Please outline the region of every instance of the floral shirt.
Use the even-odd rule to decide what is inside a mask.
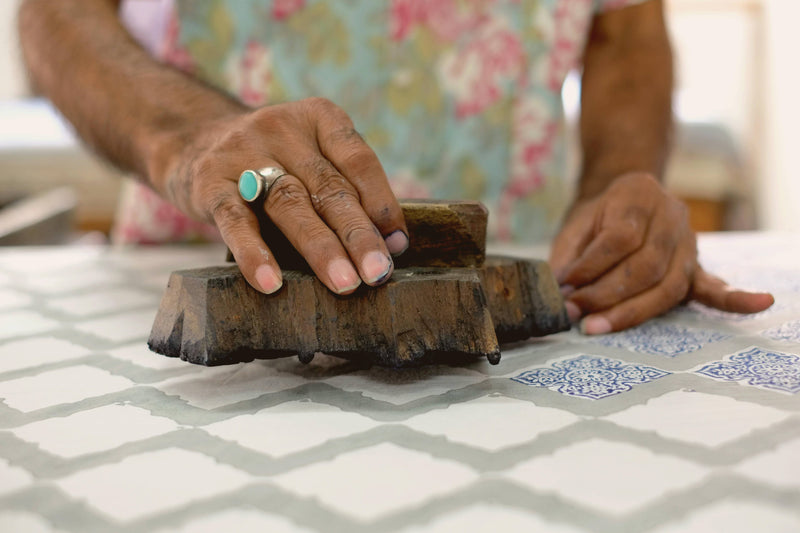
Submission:
[[[490,209],[489,238],[539,243],[553,236],[571,196],[566,175],[561,87],[568,72],[578,65],[594,12],[622,6],[641,0],[359,0],[346,2],[325,0],[125,0],[121,12],[133,34],[159,58],[235,96],[248,105],[258,106],[316,96],[328,97],[346,111],[381,161],[397,196],[482,200]],[[186,239],[211,235],[210,229],[186,219],[144,188],[126,194],[115,233],[116,240],[145,242]],[[153,39],[152,28],[162,28],[161,39]]]

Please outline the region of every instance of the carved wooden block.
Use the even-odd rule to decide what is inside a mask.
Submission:
[[[504,343],[542,336],[570,329],[570,323],[559,287],[546,261],[524,260],[507,257],[489,256],[483,266],[478,270],[499,341]]]
[[[378,288],[363,286],[349,296],[337,296],[320,283],[297,252],[262,211],[257,213],[264,238],[283,269],[284,285],[276,294],[264,295],[248,285],[236,266],[216,267],[173,272],[151,332],[149,346],[156,352],[206,366],[296,355],[308,363],[317,352],[396,367],[440,361],[463,361],[485,355],[493,365],[500,361],[499,344],[569,329],[570,325],[558,287],[546,263],[499,257],[484,259],[488,210],[478,202],[421,201],[401,201],[410,237],[410,246],[395,262],[395,271],[390,281]]]
[[[204,365],[218,365],[297,354],[306,363],[317,352],[388,366],[398,367],[442,361],[469,361],[484,355],[495,365],[500,359],[499,343],[552,333],[570,328],[557,286],[545,263],[497,257],[488,259],[483,269],[416,267],[397,269],[388,283],[378,288],[362,287],[351,295],[342,297],[333,294],[312,275],[299,271],[284,271],[284,288],[272,295],[264,295],[248,285],[236,266],[218,267],[173,272],[147,344],[156,352]]]
[[[343,297],[332,294],[315,276],[298,271],[284,271],[284,288],[272,295],[263,295],[249,286],[236,266],[180,271],[172,274],[150,337],[149,346],[154,351],[204,365],[215,365],[297,354],[306,362],[319,352],[390,366],[406,366],[454,353],[499,359],[499,348],[478,274],[473,269],[413,268],[396,270],[391,280],[379,288],[363,287],[351,295]]]
[[[404,200],[400,202],[410,237],[409,247],[401,256],[394,258],[395,268],[412,266],[465,267],[480,266],[484,260],[488,211],[481,202],[467,201]],[[282,269],[310,271],[306,262],[285,237],[263,212],[257,212],[264,240],[268,243],[273,254]],[[228,252],[227,261],[234,262],[232,255]]]

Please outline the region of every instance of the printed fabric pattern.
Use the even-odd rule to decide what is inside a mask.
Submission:
[[[344,109],[381,160],[397,197],[482,200],[490,210],[489,239],[502,241],[541,242],[553,237],[571,196],[566,168],[561,88],[567,73],[578,65],[594,12],[628,5],[641,0],[407,0],[340,2],[329,0],[174,0],[158,58],[232,94],[253,107],[317,96],[326,97]],[[194,224],[168,221],[162,218],[182,215],[173,210],[155,209],[152,224],[159,239],[190,240],[209,234]],[[148,240],[147,215],[122,212],[115,233],[117,240]],[[139,205],[153,206],[161,201],[151,191],[138,191]],[[186,234],[165,235],[164,227],[175,228]]]

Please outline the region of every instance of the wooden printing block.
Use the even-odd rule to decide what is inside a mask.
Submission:
[[[199,364],[216,365],[297,355],[306,363],[318,352],[381,365],[397,367],[436,362],[468,361],[482,355],[495,365],[500,359],[499,344],[569,329],[569,322],[558,287],[545,262],[501,257],[484,258],[487,210],[480,204],[469,202],[415,202],[403,204],[412,244],[397,264],[391,280],[379,287],[363,286],[349,296],[334,295],[312,274],[297,253],[278,246],[272,248],[281,265],[289,263],[297,269],[283,271],[284,285],[276,294],[264,295],[249,286],[236,265],[173,272],[155,320],[148,344],[153,351]]]

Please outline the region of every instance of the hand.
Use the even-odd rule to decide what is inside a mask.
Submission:
[[[393,269],[392,254],[401,254],[408,244],[407,231],[400,208],[390,188],[385,174],[376,156],[355,130],[352,122],[345,112],[327,100],[314,98],[301,101],[271,106],[193,125],[192,132],[183,132],[161,150],[166,152],[170,145],[181,146],[164,171],[163,192],[175,205],[194,217],[216,224],[247,280],[253,287],[266,293],[277,291],[282,283],[280,267],[261,236],[255,214],[238,194],[237,181],[242,171],[273,166],[281,167],[289,173],[275,182],[262,207],[270,218],[306,260],[320,280],[331,290],[339,294],[351,293],[362,281],[375,286],[388,279]]]
[[[551,265],[565,295],[567,309],[573,322],[583,317],[581,328],[586,334],[601,334],[632,327],[667,311],[688,298],[724,311],[747,313],[759,312],[769,307],[775,301],[770,294],[749,292],[733,289],[721,280],[705,272],[697,262],[696,239],[688,224],[686,207],[663,189],[657,180],[647,173],[629,173],[619,177],[602,193],[596,197],[576,202],[554,242],[550,259]]]

